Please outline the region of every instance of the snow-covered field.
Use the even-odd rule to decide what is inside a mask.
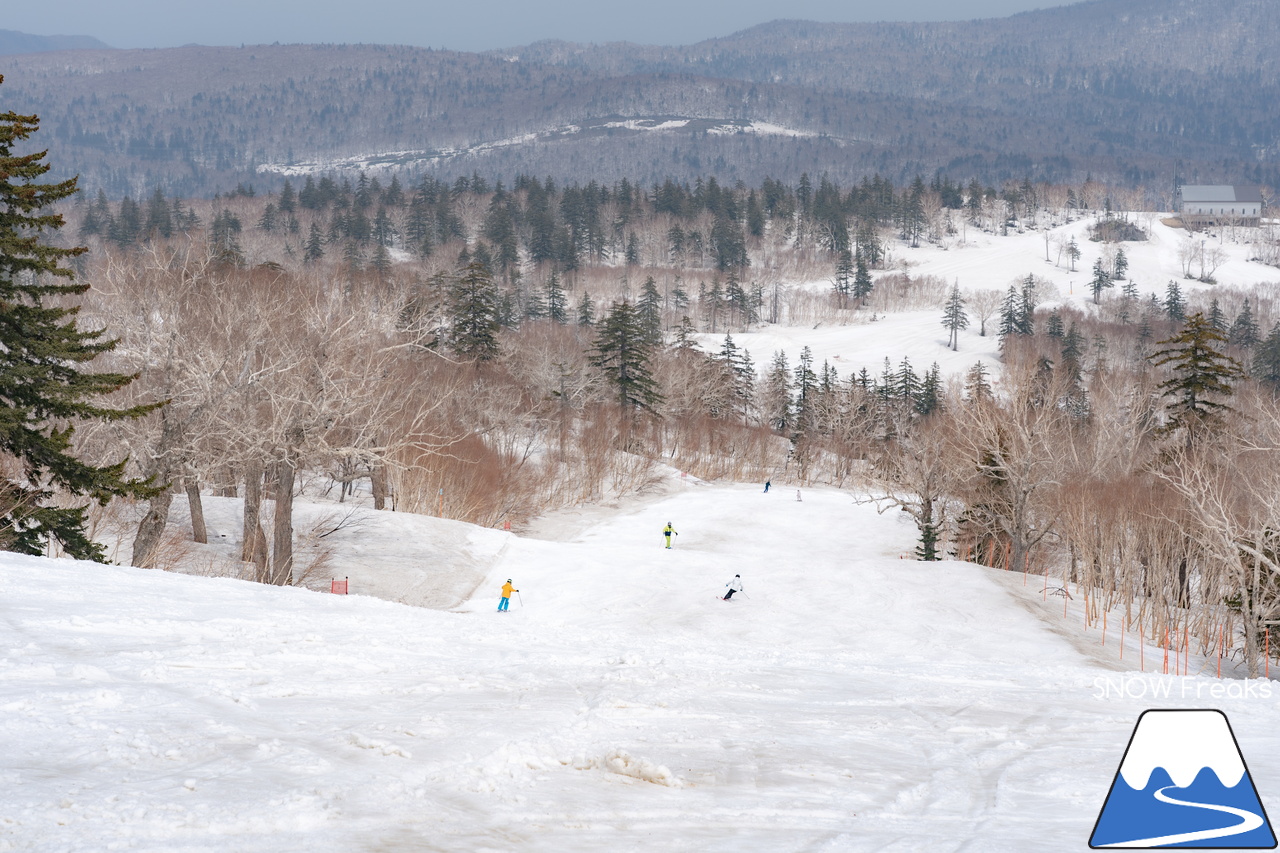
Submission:
[[[365,596],[357,578],[348,597],[234,581],[5,555],[0,560],[0,851],[321,851],[648,850],[721,851],[1083,851],[1139,713],[1149,707],[1220,708],[1228,714],[1265,805],[1280,802],[1280,697],[1268,683],[1196,677],[1150,675],[1157,652],[1146,650],[1146,676],[1136,673],[1134,636],[1121,663],[1116,637],[1083,630],[1075,602],[1046,594],[1040,582],[956,562],[924,564],[898,558],[913,547],[915,529],[900,512],[882,514],[842,492],[715,486],[674,478],[666,495],[546,518],[526,537],[384,512],[365,524],[361,536],[387,545],[427,535],[467,537],[483,581],[474,595],[452,610],[432,610]],[[499,585],[510,576],[521,591],[508,614],[495,613]],[[716,598],[736,572],[750,597]],[[671,520],[679,534],[673,551],[661,548],[660,528]]]
[[[871,323],[865,311],[849,311],[849,325],[835,323],[812,326],[767,325],[732,335],[736,344],[749,352],[758,370],[764,371],[776,351],[784,351],[793,367],[804,345],[810,347],[817,367],[827,360],[844,378],[866,367],[873,377],[880,374],[887,356],[895,370],[905,356],[920,374],[937,361],[944,375],[962,374],[979,360],[995,370],[999,354],[997,314],[988,322],[985,337],[979,334],[979,322],[970,309],[970,327],[959,334],[958,351],[950,350],[940,309],[881,314]],[[967,292],[992,289],[1002,292],[1032,274],[1048,283],[1049,296],[1041,304],[1047,308],[1066,303],[1086,311],[1094,310],[1089,286],[1093,265],[1105,247],[1089,240],[1089,227],[1096,219],[1087,217],[1050,229],[1047,261],[1045,233],[1033,231],[997,236],[967,227],[944,247],[926,244],[914,249],[898,245],[892,247],[893,272],[906,272],[913,277],[934,276]],[[1220,247],[1228,259],[1215,273],[1216,286],[1183,278],[1178,250],[1189,234],[1184,230],[1164,225],[1157,214],[1129,214],[1129,218],[1149,234],[1148,241],[1121,243],[1129,263],[1129,275],[1144,300],[1153,293],[1163,300],[1169,280],[1176,281],[1185,297],[1202,293],[1207,299],[1229,288],[1251,288],[1261,284],[1280,291],[1280,269],[1249,260],[1254,248],[1245,241],[1251,232],[1239,228],[1222,239],[1202,234],[1209,249]],[[1057,249],[1073,238],[1082,253],[1073,271],[1065,253]],[[698,335],[702,347],[718,351],[725,335]],[[804,282],[798,286],[817,291],[831,290],[830,280]],[[1118,297],[1123,282],[1103,294],[1103,300]]]

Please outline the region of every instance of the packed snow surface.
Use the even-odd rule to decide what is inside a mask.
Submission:
[[[925,564],[903,559],[915,539],[910,521],[838,491],[712,487],[677,478],[666,496],[546,518],[531,537],[470,528],[474,554],[489,554],[479,591],[451,611],[234,581],[9,555],[0,559],[0,851],[396,851],[400,850],[1007,851],[1082,850],[1151,686],[1176,686],[1160,707],[1205,707],[1212,679],[1125,674],[1137,651],[1131,635],[1126,662],[1118,661],[1114,630],[1107,647],[1038,582],[957,562]],[[1264,800],[1280,791],[1280,712],[1266,682],[1210,703],[1228,712]],[[409,537],[429,519],[380,512],[367,537]],[[519,591],[509,613],[495,613],[500,585],[510,577]],[[725,603],[718,597],[736,573],[746,592]],[[670,520],[678,533],[673,550],[662,549],[661,528]],[[1100,682],[1135,679],[1124,691],[1103,691]]]

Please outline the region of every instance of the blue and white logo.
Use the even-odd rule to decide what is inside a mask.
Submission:
[[[1278,844],[1225,714],[1215,710],[1148,710],[1140,716],[1090,839],[1090,848],[1150,849],[1171,847],[1188,848],[1274,849]]]

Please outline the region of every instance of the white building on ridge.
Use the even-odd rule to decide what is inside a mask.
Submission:
[[[1263,202],[1258,186],[1208,185],[1185,185],[1178,188],[1177,207],[1183,221],[1188,228],[1195,228],[1207,225],[1232,224],[1246,226],[1257,226],[1261,217]]]

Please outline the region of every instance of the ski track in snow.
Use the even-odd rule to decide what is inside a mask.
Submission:
[[[1083,849],[1142,702],[1098,699],[1092,678],[1108,671],[1045,625],[1062,606],[971,565],[898,560],[913,545],[914,529],[902,513],[878,514],[846,493],[808,488],[801,504],[786,490],[677,484],[670,496],[590,514],[595,521],[556,542],[472,529],[472,547],[491,559],[477,594],[449,613],[380,600],[9,555],[0,556],[0,851],[409,851],[661,849],[683,851],[1007,851]],[[1275,702],[1227,702],[1242,742],[1280,748]],[[431,521],[383,512],[368,536],[404,536]],[[731,607],[711,598],[735,572],[743,574],[746,596]],[[511,576],[523,593],[509,614],[495,614],[498,586]],[[660,529],[670,519],[681,534],[671,552],[662,548]],[[1267,769],[1254,770],[1265,798]]]

